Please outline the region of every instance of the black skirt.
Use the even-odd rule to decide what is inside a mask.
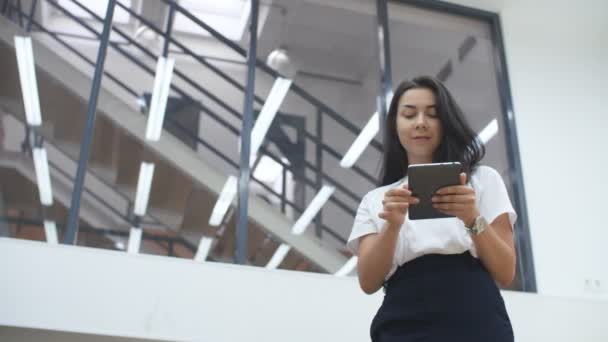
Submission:
[[[488,272],[478,259],[467,253],[452,255],[441,255],[435,254],[422,256],[400,266],[385,284],[385,296],[381,306],[372,322],[371,329],[371,339],[375,342],[397,341],[401,342],[414,341],[426,341],[512,342],[514,338],[510,321],[500,292]]]

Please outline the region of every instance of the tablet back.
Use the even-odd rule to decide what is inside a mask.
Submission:
[[[408,166],[408,186],[414,196],[420,199],[420,204],[410,206],[409,211],[409,220],[428,219],[453,217],[435,210],[432,206],[431,198],[436,191],[441,188],[447,186],[460,184],[459,174],[463,171],[460,162],[455,162],[451,163],[419,164]]]

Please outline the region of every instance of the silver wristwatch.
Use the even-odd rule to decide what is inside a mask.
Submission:
[[[473,235],[478,235],[480,234],[487,228],[488,224],[484,217],[480,215],[475,220],[472,226],[473,227],[467,227],[465,226],[466,231],[470,234]]]

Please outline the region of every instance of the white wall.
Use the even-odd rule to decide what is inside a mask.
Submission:
[[[608,228],[605,217],[606,197],[608,183],[604,177],[608,168],[606,148],[608,144],[608,104],[606,79],[608,75],[608,2],[601,0],[587,0],[574,3],[566,0],[452,0],[451,2],[500,13],[501,18],[518,134],[539,293],[563,296],[590,296],[585,290],[585,279],[596,279],[603,282],[604,294],[594,295],[608,299],[608,250],[605,246],[608,239]]]
[[[178,341],[325,341],[336,340],[363,341],[367,340],[369,323],[380,300],[379,296],[367,296],[359,291],[355,278],[337,278],[333,276],[289,271],[270,271],[260,268],[211,263],[200,264],[191,260],[143,255],[135,255],[99,249],[48,244],[40,242],[0,238],[0,265],[3,280],[0,285],[0,325],[76,332],[80,333]]]
[[[52,245],[42,242],[0,238],[0,266],[3,280],[0,284],[0,337],[11,336],[11,341],[24,340],[34,332],[44,329],[84,334],[179,341],[369,341],[369,324],[382,298],[381,292],[371,296],[362,294],[355,277],[339,278],[335,276],[213,263],[199,263],[189,260],[148,255],[132,255],[116,251],[61,245]],[[604,324],[608,313],[608,302],[561,298],[513,292],[503,292],[518,342],[535,341],[575,341],[598,342],[608,340],[608,327]],[[77,334],[73,339],[66,333],[65,340],[104,340]],[[4,332],[2,326],[28,328],[21,332],[14,329]]]

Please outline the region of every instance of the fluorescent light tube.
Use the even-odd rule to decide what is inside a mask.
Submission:
[[[196,261],[202,262],[206,260],[211,249],[212,244],[213,242],[213,238],[211,238],[203,236],[200,240],[198,248],[195,256],[194,259]]]
[[[127,251],[127,253],[132,254],[138,254],[140,249],[142,234],[142,229],[140,228],[132,227],[130,230]]]
[[[158,141],[161,135],[166,108],[175,61],[174,59],[169,58],[159,57],[157,64],[152,96],[146,131],[146,139],[152,141]]]
[[[357,264],[358,260],[357,256],[353,256],[333,275],[338,276],[346,276],[352,272],[355,268]]]
[[[36,147],[32,150],[36,175],[37,179],[38,187],[40,198],[41,203],[46,206],[51,206],[53,203],[53,197],[50,178],[48,163],[47,154],[45,149]]]
[[[498,124],[496,119],[494,119],[478,134],[478,138],[481,143],[485,145],[488,142],[498,133]]]
[[[311,202],[300,217],[296,222],[292,228],[292,233],[298,235],[302,234],[306,229],[313,219],[317,214],[333,193],[335,191],[335,187],[332,186],[324,185]]]
[[[143,216],[146,214],[153,176],[154,170],[154,163],[141,162],[136,194],[134,209],[134,213],[139,216]]]
[[[32,45],[31,38],[15,36],[14,38],[19,75],[27,124],[33,126],[37,126],[41,125],[41,118],[39,96],[38,92],[35,68]]]
[[[281,244],[277,249],[265,267],[265,268],[270,269],[276,269],[282,262],[291,248],[291,247],[286,244]]]
[[[344,156],[340,162],[340,166],[344,168],[348,168],[352,167],[363,152],[379,131],[379,115],[376,111],[372,116]]]
[[[237,178],[234,176],[229,176],[219,196],[211,215],[209,222],[210,226],[219,226],[222,222],[225,215],[236,194],[237,190]]]
[[[280,77],[278,77],[275,81],[257,119],[251,132],[251,146],[250,155],[253,159],[257,153],[285,97],[292,83],[292,80]]]
[[[54,221],[46,220],[44,220],[44,227],[46,239],[48,243],[53,244],[58,244],[58,241],[56,224]]]

